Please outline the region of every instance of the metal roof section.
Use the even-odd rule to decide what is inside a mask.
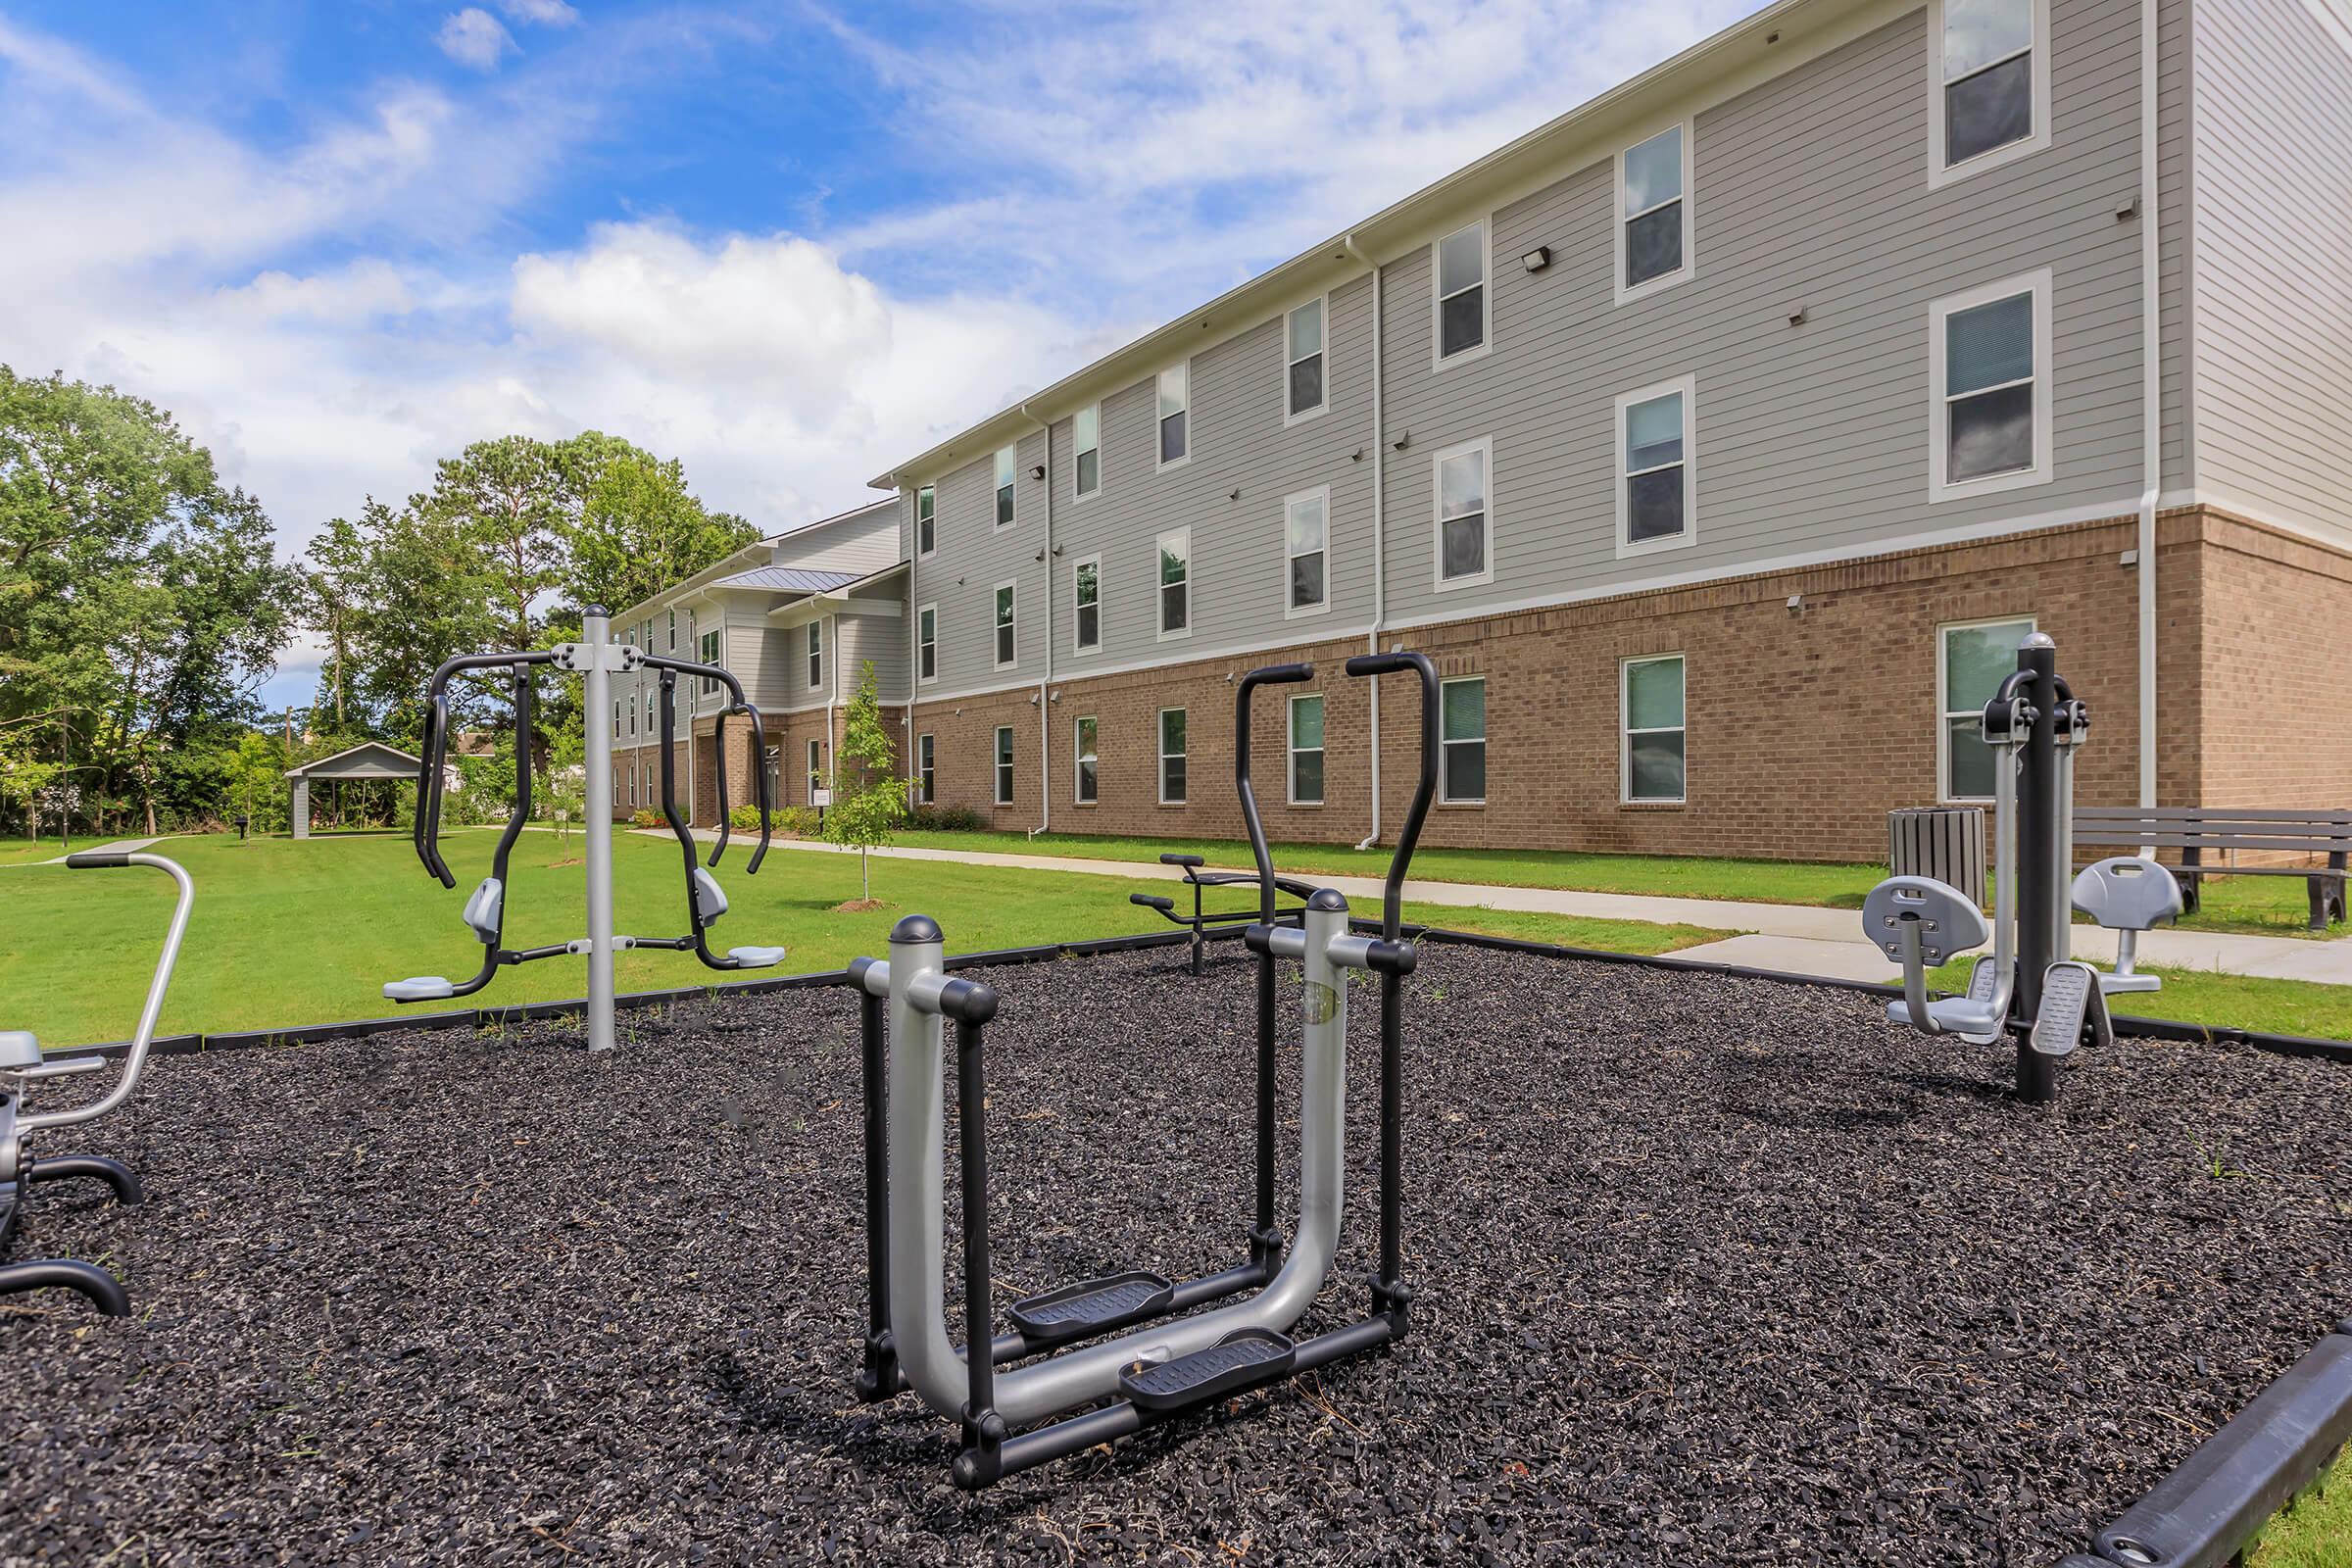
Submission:
[[[896,505],[894,498],[885,498],[755,541],[701,571],[665,587],[655,597],[610,614],[609,618],[621,626],[673,601],[686,591],[710,589],[739,573],[748,574],[771,564],[774,551],[800,541],[816,532],[845,522],[870,520]],[[733,586],[761,586],[757,584],[729,584]]]
[[[709,585],[713,588],[754,589],[801,593],[820,593],[858,581],[862,573],[813,570],[768,565],[755,568],[719,579]]]

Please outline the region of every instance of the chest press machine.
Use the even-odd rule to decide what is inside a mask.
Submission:
[[[1328,887],[1311,892],[1297,926],[1275,926],[1277,883],[1250,778],[1250,697],[1258,686],[1310,681],[1315,670],[1303,662],[1250,670],[1237,688],[1236,784],[1258,873],[1260,919],[1244,934],[1257,960],[1255,1215],[1244,1263],[1186,1282],[1136,1269],[1072,1284],[1011,1304],[1009,1332],[998,1333],[992,1303],[984,1041],[1000,1001],[989,985],[946,973],[942,932],[928,916],[909,914],[893,929],[889,959],[858,958],[847,973],[861,1002],[869,1318],[856,1393],[872,1401],[911,1387],[934,1412],[958,1422],[963,1437],[951,1479],[966,1490],[1133,1433],[1228,1396],[1403,1339],[1413,1293],[1401,1279],[1401,979],[1417,965],[1417,948],[1401,938],[1401,888],[1436,788],[1439,748],[1439,672],[1423,653],[1360,656],[1345,665],[1349,677],[1415,673],[1422,696],[1420,778],[1386,879],[1380,937],[1353,935],[1345,897]],[[1334,1264],[1342,1226],[1348,976],[1356,970],[1380,976],[1380,1228],[1367,1315],[1313,1337],[1293,1337]],[[1299,1219],[1286,1250],[1275,1205],[1276,965],[1285,959],[1302,966]],[[955,1021],[965,1319],[963,1348],[952,1342],[944,1300],[944,1033]],[[1250,1298],[1184,1318],[1175,1314],[1248,1292]]]
[[[745,871],[756,875],[769,847],[772,804],[761,716],[732,673],[721,666],[659,657],[612,639],[606,612],[590,606],[583,618],[582,641],[538,651],[458,657],[439,665],[430,680],[414,834],[415,850],[427,872],[451,889],[457,884],[438,848],[449,720],[448,690],[451,680],[467,672],[500,669],[510,672],[516,748],[514,805],[493,854],[492,870],[467,899],[462,917],[485,950],[480,969],[463,982],[425,975],[387,983],[382,994],[399,1004],[466,997],[484,989],[499,968],[568,954],[589,956],[589,1049],[608,1050],[614,1045],[612,954],[632,947],[691,952],[708,967],[730,971],[773,966],[786,956],[782,947],[738,946],[718,955],[710,948],[707,929],[729,909],[725,894],[710,868],[717,866],[730,839],[724,742],[728,717],[742,715],[750,722],[761,833]],[[588,935],[571,941],[519,950],[507,948],[503,933],[511,855],[532,812],[530,741],[535,680],[541,668],[582,675],[589,821],[584,824]],[[610,732],[602,717],[611,710],[611,676],[642,668],[660,671],[662,810],[685,858],[687,935],[665,938],[613,935],[611,824],[596,820],[598,792],[612,776]],[[719,825],[707,866],[698,863],[697,848],[675,799],[675,684],[681,675],[722,686],[731,700],[715,716],[712,739]]]
[[[2017,1095],[2029,1103],[2055,1100],[2058,1066],[2083,1044],[2111,1044],[2114,1030],[2105,998],[2109,992],[2156,990],[2161,979],[2132,969],[2136,933],[2180,912],[2179,884],[2161,864],[2129,857],[2101,860],[2071,880],[2074,763],[2089,730],[2089,711],[2055,669],[2055,642],[2036,631],[2018,649],[2018,663],[1982,711],[1981,733],[1994,760],[1994,915],[1989,925],[1972,898],[1946,883],[1924,876],[1895,876],[1878,884],[1864,900],[1863,920],[1868,937],[1901,967],[1905,997],[1887,1006],[1889,1021],[1984,1046],[2017,1030]],[[2121,935],[2118,969],[2106,974],[2071,956],[2072,912],[2078,908]],[[1989,936],[1995,951],[1977,959],[1965,994],[1930,999],[1925,971],[1983,946]]]

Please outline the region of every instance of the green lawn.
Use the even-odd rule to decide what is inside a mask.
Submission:
[[[429,881],[403,835],[236,841],[233,837],[172,839],[157,847],[190,869],[199,897],[163,1024],[168,1032],[244,1030],[379,1016],[396,1010],[379,994],[384,980],[433,972],[463,979],[478,965],[480,950],[459,919],[464,897],[486,871],[496,834],[469,830],[443,841],[459,890]],[[873,862],[874,893],[892,907],[856,914],[833,908],[859,894],[856,859],[777,850],[756,879],[743,876],[743,851],[733,849],[719,872],[734,908],[712,932],[713,946],[785,943],[792,951],[779,973],[836,968],[857,955],[881,952],[896,916],[916,908],[940,920],[956,952],[1167,928],[1154,913],[1127,904],[1127,894],[1158,885],[1113,877],[883,859]],[[0,997],[7,998],[6,1027],[30,1028],[52,1047],[126,1036],[170,912],[171,884],[157,873],[30,865],[0,871],[10,915],[0,936]],[[1722,937],[1710,929],[1466,909],[1407,907],[1407,919],[1570,945],[1657,954]],[[517,948],[570,939],[582,928],[581,866],[561,864],[555,836],[534,831],[522,839],[512,864],[507,941]],[[683,877],[675,845],[623,833],[615,837],[616,923],[621,931],[668,937],[685,930]],[[547,959],[505,971],[477,999],[482,1004],[576,997],[585,990],[583,958]],[[616,967],[622,990],[676,987],[723,978],[683,954],[622,953]]]
[[[2286,1508],[2267,1526],[2245,1560],[2248,1568],[2339,1568],[2352,1561],[2352,1460],[2340,1459],[2322,1480],[2320,1486]]]
[[[2138,965],[2139,972],[2161,975],[2165,985],[2159,992],[2123,995],[2110,999],[2113,1009],[2120,1014],[2335,1040],[2352,1039],[2352,986],[2231,975],[2163,966]],[[1958,992],[1966,989],[1975,955],[1931,972],[1930,985],[1940,991]],[[1889,973],[1888,981],[1899,981],[1899,974]]]
[[[1424,848],[1415,854],[1412,876],[1435,881],[1859,908],[1866,894],[1886,873],[1877,864],[1597,854],[1558,851]],[[1215,867],[1249,869],[1253,863],[1246,842],[1206,840],[1171,841],[1050,833],[1031,839],[1019,832],[981,831],[906,831],[895,841],[911,847],[1151,862],[1162,852],[1200,855]],[[2306,884],[2295,878],[2261,876],[2207,881],[2199,915],[2180,923],[2183,929],[2269,935],[2306,935]],[[1387,847],[1358,852],[1345,846],[1285,844],[1272,847],[1277,867],[1285,872],[1384,876],[1390,859]]]
[[[0,841],[0,866],[20,864],[58,858],[68,852],[65,843],[55,839],[46,839],[36,842],[18,838]],[[107,841],[93,838],[76,841],[76,847],[87,848]]]

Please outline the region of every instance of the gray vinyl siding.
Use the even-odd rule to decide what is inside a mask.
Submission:
[[[1037,430],[1019,442],[1015,480],[1015,522],[1007,528],[995,529],[994,452],[939,477],[935,505],[936,556],[917,566],[913,603],[935,602],[938,609],[937,641],[942,679],[933,690],[941,695],[1038,680],[1043,674],[1046,565],[1033,559],[1044,547],[1044,486],[1028,477],[1029,467],[1044,462],[1045,435]],[[1002,670],[994,668],[994,588],[1006,581],[1015,583],[1015,666]]]
[[[909,693],[910,646],[908,640],[908,620],[904,616],[844,615],[833,617],[841,645],[840,691],[845,701],[855,694],[865,662],[870,661],[874,666],[878,699],[885,704],[906,702]]]
[[[2195,25],[2195,0],[2159,0],[2159,96],[2160,329],[2162,336],[2161,439],[2164,489],[2183,491],[2195,484],[2194,444],[2190,438],[2193,389],[2190,246],[2193,232],[2192,55]]]
[[[2352,531],[2352,57],[2298,0],[2199,0],[2195,21],[2194,146],[2197,265],[2194,285],[2197,484],[2297,522]]]
[[[1494,215],[1493,353],[1453,368],[1432,370],[1429,250],[1393,265],[1388,289],[1389,437],[1412,437],[1388,463],[1390,618],[1399,622],[1460,618],[1493,605],[1748,570],[1780,557],[1869,552],[1921,536],[2135,499],[2139,489],[2138,229],[2114,215],[2138,185],[2136,0],[2057,0],[2053,7],[2052,147],[1935,190],[1928,187],[1926,13],[1916,13],[1695,117],[1691,279],[1627,305],[1613,303],[1614,162],[1602,160]],[[2045,267],[2053,272],[2054,482],[1929,505],[1929,330],[1935,300]],[[1690,547],[1621,560],[1615,554],[1615,398],[1686,374],[1695,378],[1696,541]],[[1483,437],[1494,441],[1492,585],[1435,591],[1431,459],[1439,450]],[[1541,243],[1553,251],[1550,267],[1531,275],[1515,260]]]

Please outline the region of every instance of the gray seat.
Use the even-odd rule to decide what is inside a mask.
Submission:
[[[2117,964],[2113,971],[2098,974],[2102,993],[2159,991],[2162,977],[2134,972],[2136,935],[2179,916],[2184,907],[2181,888],[2169,869],[2155,861],[2135,857],[2114,857],[2086,866],[2075,877],[2070,894],[2073,907],[2101,926],[2119,932]]]
[[[37,1066],[42,1058],[42,1053],[35,1035],[27,1031],[0,1031],[0,1071],[13,1071]]]
[[[484,944],[497,943],[501,932],[503,911],[503,885],[497,878],[486,878],[468,899],[463,912],[463,918]]]
[[[455,990],[453,982],[441,976],[416,977],[387,983],[381,988],[385,997],[396,1002],[411,1002],[451,998]]]
[[[1862,912],[1866,935],[1889,959],[1905,967],[1907,987],[1924,997],[1924,972],[1987,942],[1991,928],[1976,903],[1954,887],[1929,877],[1897,876],[1879,883],[1866,898]],[[1976,1037],[1997,1034],[2004,1022],[1986,986],[1980,986],[1973,975],[1969,994],[1928,1001],[1925,1019],[1915,1018],[1908,1001],[1892,1002],[1886,1010],[1889,1021],[1935,1032]],[[1915,936],[1916,947],[1905,940]]]
[[[744,946],[729,949],[727,955],[739,967],[752,968],[771,966],[782,961],[788,950],[782,947],[760,947]]]
[[[709,927],[728,910],[728,902],[717,880],[706,868],[698,867],[692,872],[693,902],[696,919],[700,926]]]

